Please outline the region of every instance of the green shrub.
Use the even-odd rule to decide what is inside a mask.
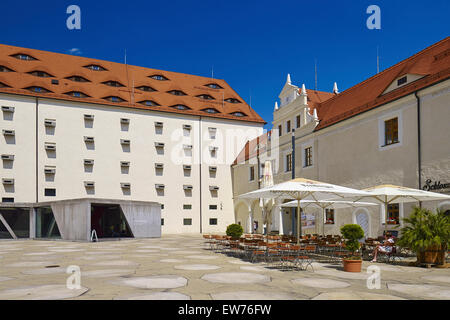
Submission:
[[[362,228],[357,224],[348,224],[343,226],[342,226],[340,230],[343,237],[346,239],[345,244],[347,249],[352,252],[352,255],[354,259],[355,253],[355,252],[359,250],[360,246],[360,244],[358,240],[364,237],[364,232]]]
[[[404,218],[403,221],[405,225],[401,230],[401,236],[397,242],[400,246],[412,249],[414,252],[419,253],[433,247],[437,247],[443,250],[447,250],[450,240],[450,217],[445,215],[445,214],[441,209],[434,213],[429,210],[415,207],[409,218]]]
[[[226,230],[226,235],[231,236],[233,240],[234,239],[239,239],[243,233],[243,227],[238,224],[232,224],[228,226]]]

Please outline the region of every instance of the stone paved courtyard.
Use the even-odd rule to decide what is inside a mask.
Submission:
[[[375,264],[381,268],[381,289],[368,289],[366,283],[368,262],[363,262],[363,272],[355,274],[341,271],[338,265],[314,263],[314,271],[282,271],[270,268],[263,263],[252,263],[208,250],[201,235],[166,235],[159,239],[108,241],[95,243],[25,240],[0,242],[0,300],[11,299],[94,299],[108,300],[112,299],[205,300],[215,299],[219,300],[322,299],[450,299],[450,269],[430,269],[380,263]],[[66,268],[71,265],[78,265],[81,271],[81,289],[68,289],[66,285],[67,277]]]

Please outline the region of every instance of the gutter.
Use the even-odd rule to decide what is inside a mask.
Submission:
[[[421,190],[422,186],[422,167],[421,146],[421,101],[419,96],[418,95],[419,90],[418,90],[414,92],[414,95],[417,101],[417,137],[418,139],[417,143],[418,149],[418,155],[417,153],[418,159],[418,189]],[[419,207],[422,207],[421,202],[419,202]]]

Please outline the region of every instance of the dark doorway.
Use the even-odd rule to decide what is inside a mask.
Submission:
[[[2,217],[8,225],[17,238],[29,238],[29,231],[30,225],[29,212],[30,212],[28,208],[0,208],[0,213]],[[0,219],[0,238],[13,238],[9,233],[7,226],[6,227]]]
[[[36,238],[61,238],[61,236],[51,208],[49,207],[42,207],[36,209]]]
[[[91,231],[95,230],[98,238],[125,238],[134,237],[129,227],[125,217],[119,205],[101,204],[91,204]]]

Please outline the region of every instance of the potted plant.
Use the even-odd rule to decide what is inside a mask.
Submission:
[[[361,245],[358,240],[364,237],[364,232],[362,228],[357,224],[348,224],[341,227],[340,231],[345,240],[345,246],[352,254],[343,259],[343,263],[344,271],[351,272],[361,272],[362,260],[361,255],[357,255],[356,253],[360,248]]]
[[[232,240],[237,240],[241,237],[243,233],[243,229],[241,225],[237,224],[232,224],[228,226],[226,230],[226,235],[231,237]]]
[[[402,247],[408,248],[415,252],[417,256],[417,260],[416,264],[424,263],[429,264],[436,264],[441,265],[445,264],[445,257],[450,239],[450,219],[443,211],[439,210],[435,213],[429,210],[415,207],[409,218],[404,218],[405,226],[401,230],[401,236],[397,242]]]

